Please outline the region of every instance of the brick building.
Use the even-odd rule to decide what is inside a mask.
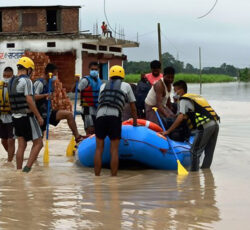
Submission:
[[[79,31],[79,10],[80,6],[13,6],[9,7],[0,7],[0,77],[3,71],[6,66],[10,66],[16,71],[16,62],[24,53],[34,59],[36,67],[35,77],[39,77],[43,72],[44,67],[49,61],[56,64],[59,69],[59,77],[65,88],[70,89],[74,81],[74,74],[77,73],[84,75],[88,75],[88,64],[92,61],[97,61],[100,65],[100,77],[103,79],[108,79],[108,69],[115,64],[123,65],[122,64],[126,57],[123,53],[123,48],[136,47],[140,45],[135,42],[112,38],[99,35],[93,35],[89,33],[83,33]]]

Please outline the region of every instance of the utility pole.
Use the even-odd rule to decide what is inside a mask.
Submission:
[[[159,58],[160,63],[161,61],[161,72],[164,72],[162,70],[163,70],[162,55],[161,40],[161,31],[160,24],[159,22],[157,26],[158,30],[158,44]]]
[[[115,23],[115,29],[114,36],[116,39],[116,34],[117,34],[116,30],[117,28]]]
[[[200,96],[202,93],[202,74],[201,59],[201,47],[199,47],[199,62],[200,76]]]

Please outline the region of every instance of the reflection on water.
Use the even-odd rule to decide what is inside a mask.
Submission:
[[[249,186],[250,173],[249,169],[250,157],[249,151],[250,121],[250,104],[247,100],[250,94],[250,88],[248,84],[231,83],[227,84],[203,85],[203,93],[221,117],[221,127],[213,164],[211,170],[207,170],[191,173],[185,178],[178,178],[175,171],[145,170],[120,170],[118,178],[111,178],[109,170],[104,169],[101,177],[94,177],[93,169],[75,166],[73,159],[65,157],[65,151],[71,135],[64,121],[57,127],[52,129],[49,143],[50,155],[50,166],[44,166],[42,162],[42,151],[31,173],[27,174],[16,172],[15,163],[6,163],[7,154],[0,147],[0,229],[236,229],[239,225],[247,229],[248,223],[248,210],[250,203],[249,195],[250,191]],[[190,85],[190,92],[198,93],[199,85]],[[77,117],[77,122],[82,133],[83,129],[81,118]],[[27,159],[28,149],[25,156]]]
[[[166,229],[170,227],[177,228],[198,227],[202,228],[208,226],[214,222],[220,220],[218,208],[216,206],[215,194],[216,188],[213,173],[209,170],[198,173],[193,173],[188,177],[180,181],[177,178],[175,173],[160,171],[147,170],[142,173],[121,171],[119,178],[111,178],[107,169],[103,177],[97,178],[93,176],[92,170],[82,170],[71,165],[70,167],[51,169],[37,166],[35,171],[31,174],[27,175],[13,171],[1,179],[0,197],[1,201],[0,208],[0,229],[104,229],[139,229]]]

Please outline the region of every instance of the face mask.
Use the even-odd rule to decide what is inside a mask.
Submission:
[[[3,78],[4,83],[9,83],[10,79],[11,78]]]
[[[173,97],[173,98],[177,100],[180,99],[180,95],[178,95],[175,91]]]
[[[90,76],[93,77],[98,77],[98,73],[99,74],[97,70],[90,70]]]

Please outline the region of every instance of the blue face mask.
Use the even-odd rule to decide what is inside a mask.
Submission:
[[[174,93],[173,98],[177,100],[181,99],[180,98],[180,94],[179,96],[175,91]]]
[[[98,77],[99,72],[96,70],[90,70],[90,76],[93,77]]]

